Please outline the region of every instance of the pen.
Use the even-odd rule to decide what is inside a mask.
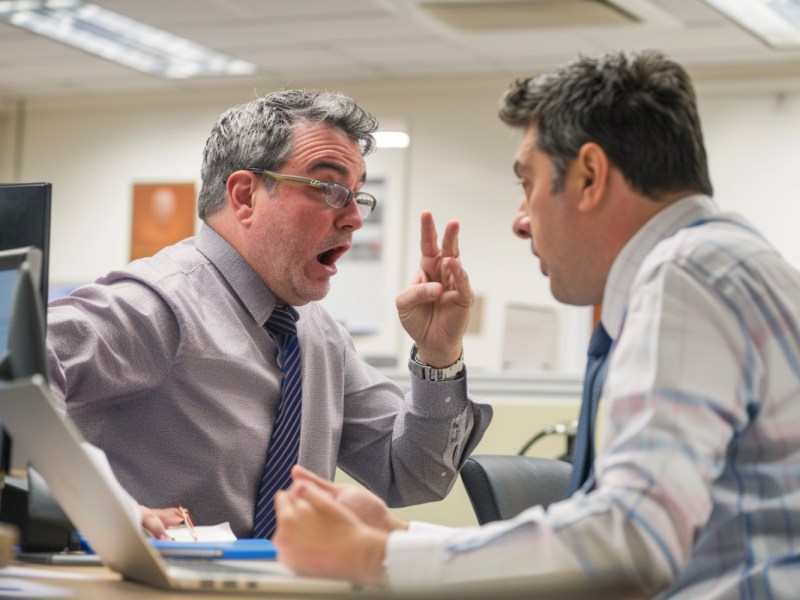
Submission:
[[[185,524],[186,524],[189,531],[192,537],[196,541],[198,541],[198,537],[193,523],[191,519],[187,510],[181,506],[178,506],[179,509],[182,515]]]

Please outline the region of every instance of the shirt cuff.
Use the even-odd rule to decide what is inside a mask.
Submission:
[[[412,521],[414,520],[408,522],[408,527],[407,531],[413,534],[424,533],[445,533],[458,531],[457,529],[452,527],[420,521]]]
[[[385,574],[390,590],[407,591],[433,588],[441,583],[441,556],[453,529],[426,523],[411,522],[407,531],[395,531],[390,534],[387,542],[384,563]]]
[[[423,380],[413,376],[411,378],[411,397],[415,413],[432,418],[446,418],[455,416],[465,411],[470,404],[467,390],[466,369],[459,378],[451,380],[435,382]]]

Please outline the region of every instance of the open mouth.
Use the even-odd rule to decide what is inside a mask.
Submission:
[[[326,266],[331,266],[349,249],[349,245],[340,245],[326,251],[317,255],[317,260],[322,264]]]

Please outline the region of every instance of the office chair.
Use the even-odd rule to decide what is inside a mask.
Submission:
[[[551,434],[567,434],[567,457],[571,452],[576,427],[574,421],[550,427],[537,434],[523,446],[518,455],[475,455],[467,459],[461,470],[461,477],[479,524],[511,518],[528,508],[537,505],[546,506],[553,502],[563,499],[573,468],[567,460],[524,456],[533,443]]]
[[[563,499],[571,474],[572,468],[571,464],[558,459],[512,455],[476,455],[467,459],[461,470],[461,477],[479,524],[511,518],[528,508],[537,505],[546,506],[551,503]]]

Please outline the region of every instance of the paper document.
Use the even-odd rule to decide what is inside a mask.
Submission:
[[[188,526],[184,525],[176,526],[167,528],[167,533],[174,541],[197,542],[209,542],[234,541],[237,539],[230,526],[229,521],[211,526],[195,526],[194,530],[197,536],[196,541],[192,536]]]

